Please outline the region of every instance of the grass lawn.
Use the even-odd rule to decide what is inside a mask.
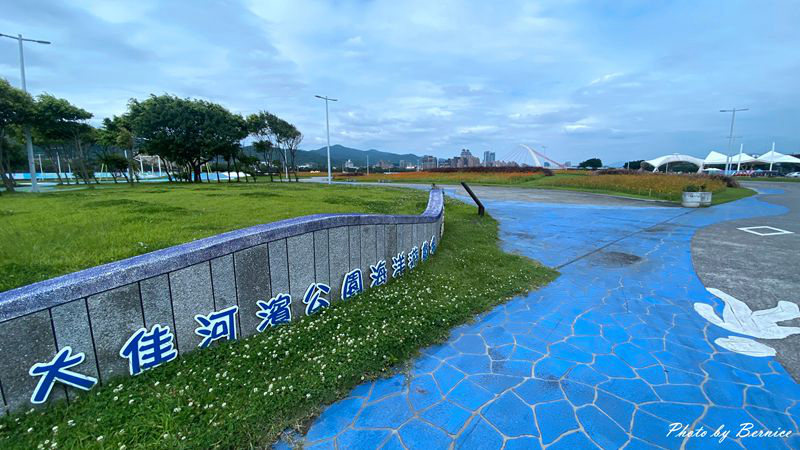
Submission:
[[[714,193],[712,197],[712,205],[721,204],[747,197],[757,194],[754,190],[746,188],[741,187],[739,188],[727,188],[719,192]]]
[[[33,195],[25,193],[5,194],[0,197],[0,292],[37,281],[243,227],[315,213],[335,213],[354,212],[406,214],[421,213],[427,204],[427,194],[421,191],[385,189],[363,186],[330,186],[302,183],[259,183],[188,184],[143,184],[130,187],[104,184],[94,188]]]
[[[433,259],[391,284],[369,291],[347,302],[338,302],[323,312],[238,342],[229,342],[190,354],[145,374],[100,387],[69,405],[62,403],[45,411],[17,414],[0,419],[0,449],[49,447],[55,442],[58,448],[80,448],[100,446],[111,448],[260,448],[271,444],[286,427],[302,429],[324,406],[340,398],[364,380],[382,376],[415,356],[419,349],[445,339],[449,330],[511,297],[551,281],[557,274],[521,256],[504,253],[498,247],[498,223],[489,216],[477,217],[473,207],[447,199],[445,233]],[[302,194],[303,202],[313,204],[323,198],[352,200],[355,192],[364,196],[363,204],[342,206],[335,202],[330,208],[358,208],[390,198],[392,207],[402,200],[404,208],[420,211],[422,193],[377,192],[344,187],[328,195],[310,185]],[[202,188],[189,188],[175,195],[202,200]],[[256,195],[249,200],[269,209],[270,202]],[[230,190],[221,190],[227,201],[236,201]],[[294,206],[290,209],[305,212],[311,205]],[[294,194],[282,193],[287,202]]]
[[[427,183],[450,184],[458,184],[462,181],[478,185],[502,185],[514,187],[556,189],[571,190],[646,199],[664,200],[672,202],[680,202],[682,190],[688,184],[698,185],[703,184],[714,193],[714,205],[755,194],[752,190],[744,188],[729,188],[720,180],[708,178],[700,178],[689,175],[644,173],[638,174],[594,175],[585,171],[569,171],[559,170],[552,176],[545,176],[540,173],[485,173],[463,172],[411,172],[392,174],[372,174],[368,176],[341,176],[336,179],[363,182]]]

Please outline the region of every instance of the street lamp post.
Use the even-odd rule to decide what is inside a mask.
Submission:
[[[733,135],[735,119],[736,112],[746,111],[750,110],[747,108],[738,109],[734,107],[734,108],[726,110],[720,110],[720,112],[725,113],[729,112],[732,113],[732,117],[729,136],[728,154],[729,156],[732,149],[732,144],[734,136]],[[728,168],[726,163],[726,176]],[[741,161],[741,155],[740,158]]]
[[[36,175],[30,126],[26,124],[24,131],[26,142],[28,163],[31,180],[31,191],[35,193],[39,191]],[[17,40],[19,44],[20,68],[22,87],[23,91],[27,92],[25,72],[23,46],[23,42],[32,42],[41,44],[50,45],[49,41],[26,39],[20,34],[17,36],[13,36],[0,33],[0,37],[5,37]]]
[[[325,100],[326,114],[326,122],[327,144],[327,156],[328,178],[328,184],[332,183],[331,167],[330,146],[329,120],[328,101],[339,101],[336,99],[330,98],[326,96],[315,95],[315,97],[321,99]]]

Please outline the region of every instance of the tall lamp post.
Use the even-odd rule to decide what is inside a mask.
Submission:
[[[732,113],[732,116],[729,137],[728,154],[729,156],[732,148],[732,144],[734,136],[733,135],[735,119],[736,112],[746,111],[750,110],[747,108],[738,109],[734,107],[733,109],[724,110],[720,110],[721,113],[728,113],[728,112]],[[726,163],[726,176],[727,174],[728,167]],[[741,162],[741,155],[740,160]]]
[[[332,183],[331,167],[330,146],[329,120],[328,101],[339,101],[336,99],[330,98],[326,96],[315,95],[316,98],[322,99],[325,101],[326,115],[326,122],[327,144],[327,155],[328,177],[328,184]]]
[[[39,192],[36,174],[30,126],[26,125],[24,128],[24,132],[26,141],[28,163],[31,180],[31,192]],[[17,40],[19,45],[20,69],[22,87],[23,91],[27,92],[25,72],[23,46],[23,42],[31,42],[48,45],[52,43],[48,41],[29,39],[24,38],[20,33],[18,36],[13,36],[0,33],[0,37],[5,37]]]

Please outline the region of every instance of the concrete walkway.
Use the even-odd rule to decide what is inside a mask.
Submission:
[[[733,334],[707,321],[693,309],[696,302],[712,305],[721,315],[723,302],[706,290],[692,267],[691,240],[699,228],[731,220],[783,214],[788,210],[755,197],[708,209],[692,210],[637,204],[557,204],[509,201],[507,196],[485,196],[488,211],[500,221],[503,247],[560,269],[562,275],[548,286],[500,306],[453,331],[447,342],[424,350],[410,372],[358,386],[349,396],[326,409],[301,440],[309,448],[368,449],[505,448],[800,448],[800,387],[773,357],[753,357],[725,350],[713,342]],[[736,437],[743,424],[751,423],[753,430],[794,431],[788,439],[773,437]],[[688,438],[686,431],[702,429],[706,435]],[[727,437],[713,435],[721,426]],[[681,436],[677,427],[688,426]]]

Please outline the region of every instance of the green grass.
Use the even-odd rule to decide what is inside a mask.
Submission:
[[[349,301],[338,303],[318,314],[238,342],[226,343],[193,353],[134,378],[126,378],[98,388],[69,405],[62,403],[44,411],[16,414],[0,420],[0,449],[32,448],[57,442],[58,448],[106,447],[111,448],[247,448],[268,446],[286,427],[300,430],[329,403],[336,401],[364,380],[386,375],[416,355],[419,349],[443,340],[451,329],[511,297],[551,281],[557,274],[521,256],[504,253],[498,247],[498,224],[490,216],[478,217],[471,206],[447,199],[445,233],[436,254],[417,269],[386,286],[369,291]]]
[[[727,188],[720,192],[713,194],[712,199],[712,205],[716,205],[733,201],[748,197],[757,194],[754,190],[746,188],[738,187],[740,188]]]
[[[330,186],[300,183],[214,183],[201,185],[183,184],[144,184],[133,187],[107,185],[79,190],[34,195],[23,193],[0,195],[0,292],[67,273],[240,228],[309,214],[357,212],[409,214],[422,213],[427,203],[427,194],[420,191],[385,189],[363,186]]]
[[[455,184],[465,181],[473,185],[502,186],[541,189],[551,189],[593,193],[633,198],[665,201],[673,203],[680,203],[683,188],[689,184],[699,185],[704,183],[714,194],[714,205],[756,194],[752,190],[741,188],[727,188],[723,181],[704,177],[674,174],[669,175],[644,173],[594,175],[590,172],[582,171],[556,171],[551,177],[540,174],[509,173],[439,172],[410,172],[387,175],[381,174],[348,178],[344,176],[340,179],[358,182],[375,181],[381,180],[398,183]]]

